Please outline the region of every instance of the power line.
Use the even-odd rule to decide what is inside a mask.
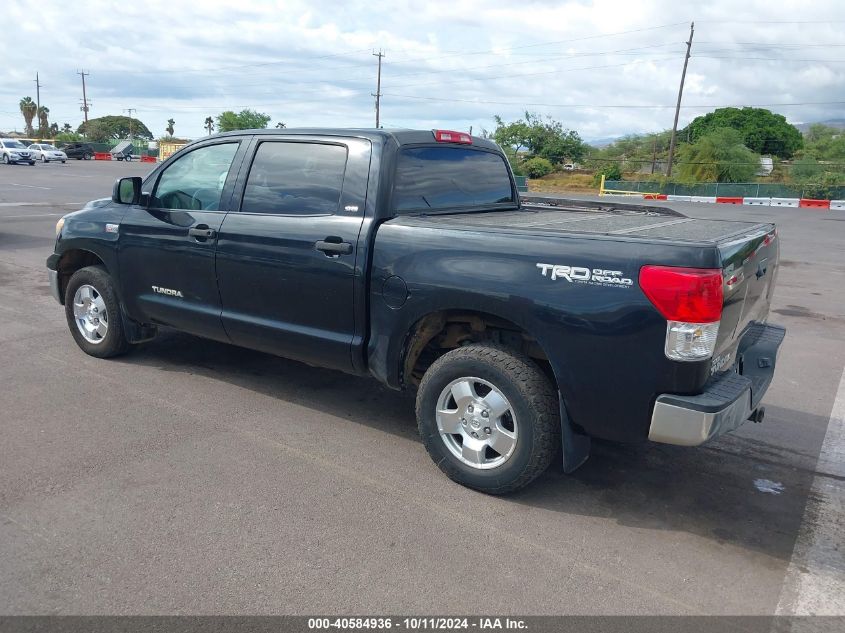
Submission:
[[[657,105],[643,104],[594,104],[586,103],[570,104],[539,102],[524,102],[481,100],[429,97],[388,93],[384,93],[385,96],[408,99],[445,102],[454,102],[484,105],[529,106],[563,108],[592,108],[613,109],[617,108],[628,109],[658,109],[675,108],[676,104]],[[762,103],[750,104],[682,104],[680,108],[720,108],[733,107],[737,108],[748,107],[778,107],[824,105],[845,105],[845,101],[825,101],[821,102]]]

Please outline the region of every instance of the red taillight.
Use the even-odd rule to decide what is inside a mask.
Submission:
[[[434,136],[437,142],[455,143],[462,144],[472,144],[472,139],[470,135],[466,133],[456,131],[444,130],[433,130]]]
[[[640,271],[639,280],[640,286],[645,294],[658,310],[667,320],[689,323],[710,323],[720,320],[723,304],[723,284],[721,271],[717,269],[705,269],[659,266],[643,266]]]

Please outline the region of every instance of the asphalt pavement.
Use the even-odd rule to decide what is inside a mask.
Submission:
[[[569,477],[553,468],[525,491],[506,497],[488,497],[453,484],[431,462],[416,434],[412,396],[391,391],[375,382],[169,331],[123,358],[105,361],[85,356],[70,338],[62,309],[50,296],[44,262],[53,248],[55,220],[90,199],[109,196],[115,177],[147,173],[150,164],[71,161],[65,165],[0,166],[0,603],[0,614],[702,614],[845,613],[845,564],[839,544],[845,541],[842,417],[845,413],[845,212],[800,209],[668,203],[689,216],[776,221],[781,235],[782,260],[771,320],[788,328],[775,380],[765,399],[767,418],[701,448],[595,443],[592,458]]]

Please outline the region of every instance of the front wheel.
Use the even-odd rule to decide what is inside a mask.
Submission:
[[[560,434],[559,402],[555,387],[536,363],[523,354],[502,346],[477,342],[449,352],[432,364],[422,379],[417,396],[416,411],[420,435],[432,459],[446,475],[460,484],[491,494],[508,493],[524,487],[545,471],[558,451]]]
[[[9,165],[10,163],[10,159],[8,154],[4,154],[2,158],[2,162],[6,165]]]
[[[90,153],[85,153],[83,157],[85,161],[86,160],[91,160],[93,157],[94,156]]]
[[[65,294],[65,308],[68,325],[72,335],[79,347],[87,354],[101,358],[111,357],[127,352],[131,347],[125,335],[120,307],[112,281],[106,270],[100,266],[89,266],[75,272],[68,283]]]
[[[34,166],[36,164],[35,161],[29,161],[29,165],[32,166]]]

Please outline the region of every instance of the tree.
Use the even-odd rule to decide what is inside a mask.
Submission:
[[[565,129],[561,123],[549,117],[543,118],[536,114],[525,112],[525,118],[506,124],[499,115],[494,117],[497,126],[493,133],[493,137],[512,157],[525,148],[534,156],[542,157],[554,163],[581,160],[586,152],[586,146],[577,131]]]
[[[59,128],[58,124],[54,122],[54,123],[50,124],[49,131],[51,136],[55,137],[59,132]]]
[[[92,119],[80,125],[77,131],[85,136],[90,142],[107,142],[111,140],[128,138],[130,133],[135,137],[153,141],[153,136],[149,129],[138,119],[125,116],[105,116]]]
[[[552,172],[554,168],[550,161],[541,157],[536,157],[525,161],[522,165],[522,169],[529,178],[540,178]]]
[[[760,166],[759,155],[744,146],[742,133],[732,128],[717,128],[703,136],[695,143],[681,146],[679,153],[680,163],[678,173],[682,179],[697,181],[737,182],[747,182],[753,179]]]
[[[33,101],[31,97],[27,96],[20,100],[19,105],[20,110],[25,120],[25,133],[30,136],[34,134],[32,123],[37,113],[37,104]]]
[[[49,116],[49,109],[45,106],[41,106],[38,110],[38,135],[43,136],[49,133],[50,127],[48,118]]]
[[[173,118],[169,118],[167,122],[167,126],[165,129],[168,134],[171,138],[174,134],[174,130],[175,122]]]
[[[278,121],[275,127],[278,129],[284,129],[286,128],[286,124],[285,123],[280,121],[279,123]]]
[[[210,116],[209,116],[205,118],[204,126],[207,131],[210,136],[214,130],[215,125],[214,123],[214,119]]]
[[[815,123],[804,136],[804,149],[800,154],[805,157],[811,157],[820,160],[841,163],[845,162],[845,130]]]
[[[218,131],[225,132],[236,130],[251,129],[262,129],[266,128],[271,118],[269,115],[249,109],[245,109],[238,113],[231,111],[225,111],[216,117]]]
[[[61,129],[61,133],[68,134],[72,133],[72,126],[68,123],[64,123]]]
[[[695,119],[683,130],[678,134],[682,137],[688,137],[693,144],[706,135],[719,128],[732,128],[740,133],[744,145],[756,153],[773,155],[789,160],[803,145],[803,139],[799,129],[788,123],[783,115],[774,113],[766,109],[749,107],[741,108],[728,107],[719,109]]]

